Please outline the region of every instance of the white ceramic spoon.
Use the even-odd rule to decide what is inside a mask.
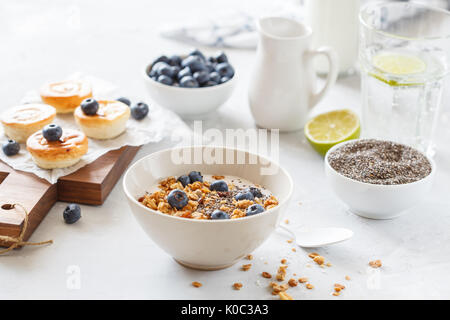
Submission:
[[[341,242],[349,239],[353,236],[353,232],[350,229],[329,227],[325,228],[310,228],[302,227],[294,231],[284,225],[280,225],[280,227],[291,235],[294,239],[298,246],[306,248],[311,248],[320,247]]]

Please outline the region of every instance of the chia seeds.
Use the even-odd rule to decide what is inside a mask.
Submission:
[[[432,168],[430,163],[424,155],[415,149],[405,145],[388,141],[384,141],[371,139],[365,139],[348,143],[338,148],[329,154],[328,161],[331,167],[341,174],[351,179],[366,183],[384,185],[395,185],[411,183],[423,179],[431,173]]]

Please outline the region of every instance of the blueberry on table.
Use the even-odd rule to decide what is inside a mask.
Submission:
[[[44,127],[42,131],[43,137],[48,141],[57,141],[61,138],[62,134],[62,128],[59,126],[55,124],[49,124]]]
[[[223,192],[227,192],[228,190],[228,186],[226,182],[222,180],[217,180],[219,181],[214,181],[214,182],[210,184],[210,190],[215,191]]]
[[[188,203],[188,198],[186,194],[183,190],[175,189],[170,192],[168,196],[167,200],[171,207],[175,208],[179,210],[183,209]]]
[[[182,176],[178,177],[177,181],[178,181],[184,186],[182,187],[186,187],[189,184],[191,183],[190,179],[188,175],[180,175]]]
[[[199,87],[199,85],[197,81],[191,76],[186,76],[182,78],[181,77],[180,83],[180,87],[189,88],[195,88]]]
[[[186,68],[181,69],[178,74],[177,76],[178,80],[181,80],[183,77],[188,76],[192,76],[192,73],[189,67],[184,67]]]
[[[218,73],[214,71],[215,72],[211,72],[209,75],[210,80],[216,82],[216,83],[220,83],[221,78],[219,74]]]
[[[221,77],[225,77],[232,78],[234,75],[234,69],[229,63],[225,62],[223,63],[219,63],[216,67],[216,71],[218,72]]]
[[[91,98],[86,98],[88,99],[84,99],[81,104],[81,108],[84,114],[89,115],[95,115],[97,112],[99,108],[99,104],[98,103],[95,99]]]
[[[230,219],[230,216],[226,213],[220,210],[215,210],[211,215],[211,219],[216,220],[226,219]]]
[[[251,193],[252,193],[255,198],[262,198],[263,196],[263,195],[260,189],[259,189],[255,187],[250,187],[246,190]]]
[[[170,59],[165,55],[163,55],[159,57],[152,63],[155,64],[159,62],[163,62],[168,64],[170,63]]]
[[[246,216],[250,216],[261,213],[265,211],[264,207],[259,204],[253,204],[247,208],[246,212]]]
[[[196,181],[203,182],[203,177],[200,172],[196,171],[191,171],[188,175],[190,179],[191,183],[198,182]]]
[[[131,104],[131,102],[128,98],[124,97],[121,97],[116,100],[119,101],[127,105],[128,106],[132,105]]]
[[[202,52],[197,49],[193,50],[189,55],[190,56],[196,56],[200,58],[204,61],[206,61],[206,59]]]
[[[132,106],[130,112],[131,110],[131,114],[134,119],[139,120],[143,119],[148,113],[149,112],[149,108],[147,104],[143,102],[138,102],[138,103]]]
[[[81,209],[79,205],[75,204],[69,204],[65,209],[63,213],[63,216],[65,223],[70,224],[72,224],[78,221],[81,217]]]
[[[208,87],[215,86],[219,83],[209,80],[211,81],[205,82],[207,83],[202,84],[202,87]]]
[[[220,79],[220,83],[224,83],[230,80],[231,79],[227,77],[223,77]]]
[[[209,73],[206,71],[198,71],[193,74],[193,78],[201,85],[209,81]]]
[[[16,155],[20,150],[20,144],[17,142],[11,139],[10,138],[7,142],[3,144],[2,148],[5,155],[10,156]]]
[[[238,193],[235,197],[235,200],[239,201],[244,200],[254,200],[254,197],[252,193],[248,191]]]
[[[166,85],[170,85],[169,86],[173,84],[173,81],[171,77],[166,75],[161,75],[157,78],[157,82],[159,82]]]
[[[228,59],[225,53],[223,52],[218,52],[214,57],[214,58],[217,63],[221,63],[228,62]]]
[[[177,55],[172,55],[174,56],[169,57],[169,61],[168,63],[172,66],[180,66],[181,64],[182,59],[181,57]]]

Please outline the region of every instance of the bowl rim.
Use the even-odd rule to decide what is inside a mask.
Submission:
[[[169,90],[177,90],[187,92],[187,91],[191,92],[195,90],[195,91],[199,92],[201,91],[203,92],[208,91],[219,90],[219,88],[225,88],[226,86],[230,86],[236,82],[237,74],[236,69],[232,78],[231,78],[226,82],[213,86],[207,87],[188,88],[182,87],[178,87],[166,85],[158,82],[149,77],[148,73],[149,69],[153,64],[153,62],[146,64],[143,73],[144,78],[150,83],[157,86],[161,88],[166,88]]]
[[[240,223],[266,215],[270,214],[274,212],[289,201],[293,193],[293,180],[288,171],[279,164],[268,157],[239,148],[231,148],[223,146],[193,145],[189,146],[184,146],[168,148],[154,152],[138,160],[128,168],[123,177],[122,185],[124,193],[125,193],[129,200],[147,210],[151,213],[155,214],[175,220],[196,223]],[[204,148],[206,147],[221,148],[225,151],[226,150],[241,151],[264,159],[270,163],[276,164],[281,172],[287,177],[289,184],[289,190],[286,198],[273,208],[252,216],[246,216],[241,218],[233,219],[216,220],[208,219],[192,219],[179,217],[165,214],[156,210],[154,210],[143,205],[130,194],[126,186],[127,177],[133,169],[139,163],[152,156],[167,152],[189,148]]]
[[[404,188],[415,185],[424,183],[425,181],[430,179],[433,177],[436,170],[436,166],[435,161],[424,153],[415,148],[402,143],[397,142],[389,140],[380,139],[372,138],[359,138],[345,141],[337,144],[330,148],[327,152],[325,156],[325,166],[330,170],[337,175],[350,183],[358,184],[362,186],[369,186],[373,188],[384,189],[393,189]],[[337,171],[330,165],[328,160],[330,153],[343,146],[349,143],[363,140],[371,140],[386,141],[398,144],[412,148],[423,155],[430,163],[431,167],[431,171],[428,175],[421,179],[413,182],[402,184],[391,185],[377,184],[373,184],[352,179],[344,175]]]

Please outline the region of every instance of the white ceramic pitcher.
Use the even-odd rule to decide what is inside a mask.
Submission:
[[[256,62],[249,87],[249,102],[251,111],[256,123],[260,127],[271,129],[280,129],[280,131],[292,131],[301,129],[305,125],[310,110],[319,102],[336,80],[338,72],[337,56],[331,48],[323,47],[316,49],[311,49],[312,31],[308,26],[291,19],[276,17],[266,17],[258,20],[259,40]],[[316,91],[316,77],[314,69],[313,58],[319,55],[324,55],[328,60],[330,69],[324,86],[320,91]]]

